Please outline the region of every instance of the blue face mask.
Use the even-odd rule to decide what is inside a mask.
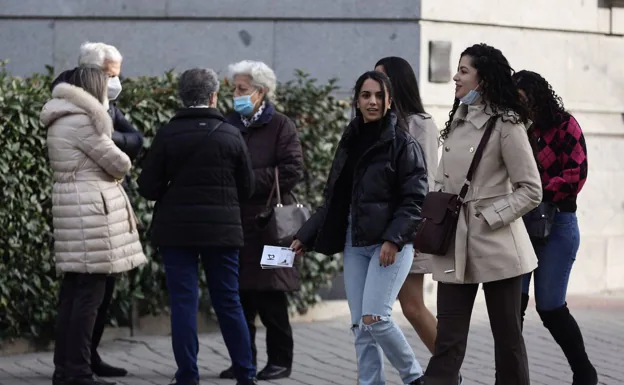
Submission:
[[[234,97],[233,102],[233,107],[235,111],[244,116],[250,116],[253,111],[256,105],[251,101],[251,97],[255,92],[249,95],[243,95],[238,97]]]
[[[478,91],[474,90],[470,90],[464,97],[460,98],[460,102],[467,105],[472,105],[482,94]]]

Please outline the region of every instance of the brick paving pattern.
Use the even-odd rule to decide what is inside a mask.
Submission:
[[[330,321],[293,324],[295,337],[295,362],[291,378],[265,384],[298,385],[355,384],[355,356],[348,318],[343,317]],[[597,302],[589,299],[583,306],[571,308],[584,333],[588,352],[600,375],[600,384],[607,385],[624,384],[624,306],[594,306]],[[132,373],[128,377],[116,380],[119,385],[165,385],[170,383],[175,367],[169,337],[141,337],[105,343],[100,351],[109,363],[127,368]],[[524,332],[530,359],[532,385],[571,385],[571,373],[562,353],[542,325],[534,310],[529,310]],[[462,370],[466,385],[473,384],[492,385],[494,381],[493,345],[484,304],[477,303],[474,310],[467,355]],[[17,356],[0,357],[0,385],[51,385],[51,375],[53,371],[52,354],[48,352]],[[226,348],[219,334],[205,334],[200,337],[200,357],[199,362],[202,385],[225,384],[235,384],[233,380],[221,380],[217,378],[219,372],[229,365]],[[397,315],[397,320],[403,327],[421,364],[425,367],[430,356],[415,333],[401,316]],[[265,364],[264,330],[258,329],[259,368]],[[392,367],[386,361],[387,384],[400,385],[401,381]]]

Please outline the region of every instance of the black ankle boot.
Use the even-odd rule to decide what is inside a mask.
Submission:
[[[544,325],[549,331],[562,350],[568,361],[573,373],[573,385],[598,385],[598,379],[597,372],[591,363],[586,352],[583,339],[582,334],[578,325],[565,304],[560,308],[549,311],[537,311]]]
[[[530,298],[528,294],[522,293],[521,302],[521,331],[523,328],[524,320],[526,311],[528,306],[529,300]]]

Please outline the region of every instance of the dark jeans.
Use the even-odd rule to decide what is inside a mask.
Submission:
[[[294,346],[291,326],[289,321],[288,306],[288,300],[285,292],[277,291],[241,291],[240,296],[248,327],[251,340],[252,355],[254,364],[256,363],[257,351],[255,343],[256,328],[255,323],[256,316],[260,316],[261,321],[266,328],[266,342],[267,348],[268,364],[291,368],[293,360],[293,350]]]
[[[57,318],[54,358],[55,369],[68,377],[88,377],[92,375],[91,364],[91,356],[92,336],[98,309],[104,297],[106,285],[107,275],[99,274],[65,273],[61,285],[59,297],[59,308]]]
[[[557,309],[565,305],[567,288],[571,271],[580,243],[580,234],[576,214],[571,212],[557,212],[551,233],[545,245],[533,244],[538,260],[538,266],[535,271],[524,276],[522,292],[528,295],[532,274],[534,278],[534,287],[536,308],[541,311],[547,311]]]
[[[197,356],[199,349],[197,330],[198,297],[199,293],[198,256],[200,257],[205,273],[212,304],[219,321],[222,335],[232,361],[235,375],[238,381],[245,381],[255,376],[256,369],[252,362],[250,339],[238,292],[238,250],[232,248],[216,247],[191,248],[161,247],[160,251],[164,261],[167,284],[170,296],[172,342],[175,359],[178,367],[175,377],[178,385],[185,385],[193,381],[199,381],[199,374],[197,364]]]
[[[510,279],[484,283],[483,288],[495,346],[496,380],[498,384],[513,385],[530,385],[527,355],[521,329],[521,294],[522,276]],[[438,283],[437,311],[438,325],[435,352],[429,363],[425,375],[425,384],[430,385],[457,385],[459,373],[465,354],[472,311],[479,284],[454,284]]]
[[[105,293],[102,302],[98,309],[95,323],[93,331],[91,353],[91,363],[92,367],[101,364],[102,360],[97,350],[105,328],[108,317],[108,310],[110,306],[115,288],[117,277],[116,275],[111,275],[106,278]]]

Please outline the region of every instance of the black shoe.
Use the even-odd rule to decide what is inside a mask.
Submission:
[[[230,367],[220,373],[219,378],[224,379],[235,379],[235,376],[233,366],[230,366]]]
[[[411,384],[408,385],[425,385],[424,379],[424,375],[419,378],[409,383]]]
[[[285,378],[289,377],[291,373],[291,367],[285,367],[269,364],[265,368],[260,371],[257,376],[258,380],[273,380]]]
[[[92,369],[93,373],[99,377],[123,377],[127,375],[128,371],[122,368],[114,367],[102,361],[98,364],[92,365]]]
[[[66,377],[60,372],[56,370],[55,370],[53,374],[52,380],[52,384],[55,385],[66,385]]]
[[[598,385],[598,377],[595,368],[590,361],[586,352],[584,342],[581,331],[577,323],[569,311],[567,304],[559,308],[549,311],[537,311],[544,325],[549,331],[562,350],[567,359],[573,374],[573,385]]]
[[[257,379],[256,378],[252,378],[252,379],[245,380],[241,382],[242,381],[238,381],[237,384],[238,385],[257,385],[258,383]]]

